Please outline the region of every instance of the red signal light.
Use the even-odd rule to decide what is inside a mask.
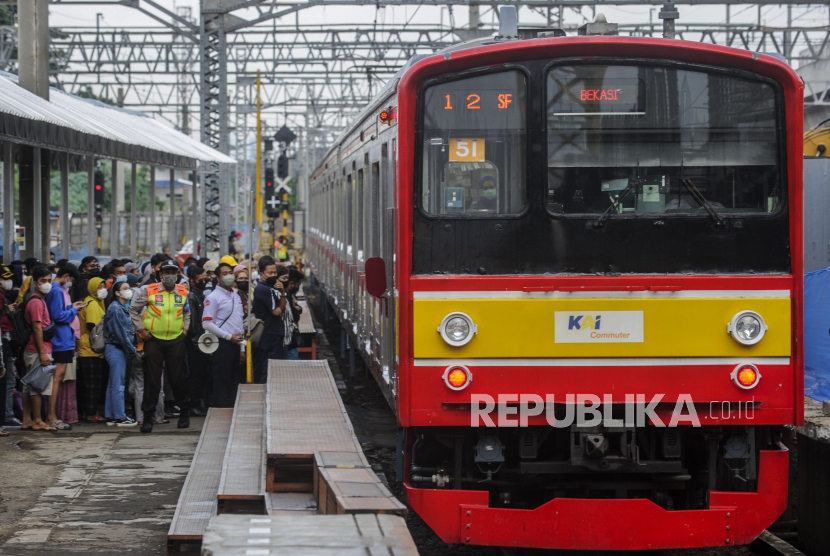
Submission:
[[[379,117],[382,122],[388,122],[390,119],[390,113],[385,110],[380,113]]]
[[[96,184],[95,187],[96,190],[99,191],[103,188],[102,187],[100,184]]]

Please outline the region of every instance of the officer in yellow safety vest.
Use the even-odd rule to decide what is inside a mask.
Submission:
[[[278,257],[279,261],[288,261],[288,239],[284,236],[280,236],[279,241],[276,243],[277,247]]]
[[[131,302],[130,314],[133,325],[144,344],[144,394],[141,406],[145,416],[154,415],[162,383],[162,371],[166,371],[176,402],[181,410],[177,428],[189,428],[189,398],[186,335],[190,320],[187,288],[181,283],[181,268],[172,260],[167,260],[158,268],[159,282],[143,286]],[[140,432],[152,433],[153,425],[151,418],[145,418]]]

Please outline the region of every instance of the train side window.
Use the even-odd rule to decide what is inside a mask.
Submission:
[[[526,77],[520,71],[504,71],[433,85],[425,90],[423,101],[423,166],[421,206],[428,213],[436,215],[456,215],[470,217],[521,213],[526,205]]]

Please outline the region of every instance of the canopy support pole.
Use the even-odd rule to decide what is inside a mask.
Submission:
[[[170,210],[170,217],[168,230],[169,232],[169,245],[171,256],[175,258],[176,246],[176,225],[175,202],[175,168],[170,168],[169,172]]]
[[[33,176],[33,182],[32,186],[33,198],[32,208],[33,220],[32,230],[30,234],[32,240],[30,248],[33,256],[43,262],[42,247],[43,240],[42,195],[43,190],[42,183],[42,169],[41,158],[42,152],[40,147],[33,147],[33,162],[32,166]]]
[[[91,155],[87,156],[88,168],[88,198],[87,221],[87,256],[94,256],[96,253],[97,233],[95,231],[94,202],[94,183],[95,161],[95,157]]]
[[[71,230],[69,215],[69,186],[68,182],[69,168],[69,152],[62,152],[60,155],[60,186],[61,192],[60,196],[61,200],[60,209],[60,229],[61,249],[60,258],[66,259],[70,259],[70,252]]]
[[[118,189],[119,182],[118,175],[120,171],[118,160],[112,159],[111,193],[110,214],[110,239],[109,237],[111,259],[116,259],[118,256],[119,244],[119,234],[118,199],[120,195]]]
[[[137,167],[135,161],[131,165],[131,198],[130,221],[130,257],[134,263],[138,258],[138,233],[137,210]]]
[[[14,144],[10,141],[5,141],[3,145],[3,213],[4,217],[3,226],[4,263],[8,265],[11,261],[15,259],[14,248],[16,241],[15,216],[15,197],[14,178],[15,174],[14,161]]]
[[[149,235],[150,239],[149,246],[149,250],[151,255],[159,252],[156,219],[156,170],[155,166],[150,166],[150,197],[151,201],[150,210],[150,231]]]

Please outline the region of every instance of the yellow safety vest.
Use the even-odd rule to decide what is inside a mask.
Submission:
[[[183,319],[184,309],[187,302],[187,288],[182,284],[177,284],[174,292],[167,292],[159,282],[147,286],[148,300],[143,324],[153,337],[164,340],[172,340],[183,334]]]

